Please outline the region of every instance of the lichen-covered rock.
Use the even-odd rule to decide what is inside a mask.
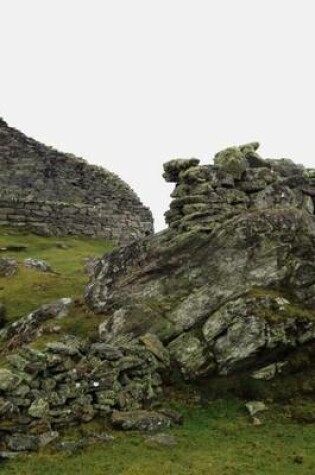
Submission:
[[[170,204],[170,208],[165,214],[166,222],[170,228],[179,232],[185,232],[198,229],[210,232],[234,215],[259,208],[291,206],[302,209],[314,216],[315,186],[315,181],[311,170],[307,170],[301,165],[296,165],[289,159],[275,160],[265,160],[258,155],[257,150],[259,146],[258,142],[254,142],[236,147],[230,147],[216,154],[214,158],[214,165],[204,165],[194,164],[187,160],[180,160],[178,166],[184,168],[172,175],[172,181],[176,183],[175,189],[171,195],[173,199]],[[172,166],[176,167],[177,161],[171,161],[166,163],[166,168]]]
[[[22,377],[17,374],[16,374],[9,370],[8,369],[0,368],[0,394],[14,389],[22,382]]]
[[[32,403],[28,410],[28,413],[31,417],[36,418],[42,419],[49,414],[49,405],[48,401],[43,398],[39,398]]]
[[[179,173],[184,171],[199,164],[199,160],[197,159],[191,158],[193,159],[175,159],[168,162],[164,163],[163,168],[164,166],[164,172],[163,176],[166,181],[171,182],[176,182],[178,179]]]
[[[0,277],[5,277],[9,278],[15,275],[18,269],[18,263],[16,259],[12,258],[0,258]]]
[[[52,269],[50,264],[43,260],[36,259],[32,258],[26,258],[23,263],[26,268],[29,268],[38,270],[42,272],[52,272]]]
[[[138,430],[142,431],[151,432],[162,431],[170,427],[171,423],[170,419],[164,415],[160,413],[152,411],[133,411],[125,412],[113,411],[111,418],[111,422],[114,427],[124,430]]]
[[[8,449],[16,452],[27,451],[36,451],[39,449],[40,445],[40,441],[38,436],[22,434],[15,434],[7,437],[6,441]]]
[[[215,156],[214,161],[215,166],[221,169],[235,178],[240,180],[248,165],[245,154],[237,147],[231,147],[220,152]]]
[[[171,342],[168,347],[172,359],[179,367],[184,379],[189,380],[195,380],[201,377],[201,376],[211,374],[211,372],[215,371],[216,365],[213,356],[209,351],[206,342],[202,339],[199,338],[189,333],[184,333]]]
[[[220,166],[208,167],[208,182],[203,194],[189,195],[189,191],[204,184],[186,180],[190,174],[206,178],[205,167],[192,166],[178,173],[177,191],[171,209],[176,211],[179,225],[150,238],[116,250],[99,261],[86,292],[86,301],[96,311],[106,314],[100,328],[100,336],[104,342],[131,341],[148,333],[158,336],[170,352],[172,368],[187,380],[194,380],[217,374],[221,375],[245,371],[249,374],[269,364],[277,363],[284,353],[289,353],[315,339],[314,327],[315,319],[315,221],[312,207],[307,202],[308,198],[301,188],[286,184],[289,172],[277,173],[272,163],[263,165],[262,159],[248,160],[255,152],[256,145],[223,153],[222,164],[232,153],[248,162],[239,176],[233,175],[238,188],[219,185]],[[251,182],[254,186],[246,188],[243,184]]]

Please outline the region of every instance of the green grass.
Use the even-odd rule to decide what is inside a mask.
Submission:
[[[144,436],[137,433],[115,433],[115,441],[92,446],[79,453],[72,455],[47,449],[38,454],[24,456],[20,459],[3,465],[1,469],[1,475],[74,475],[239,475],[315,474],[315,427],[310,424],[303,424],[292,421],[284,410],[271,409],[260,416],[262,422],[262,426],[253,426],[241,402],[230,400],[218,400],[203,408],[196,405],[185,405],[180,407],[185,417],[185,424],[181,427],[168,431],[177,438],[177,446],[169,448],[160,447],[156,448],[149,447],[144,444]],[[300,457],[303,463],[297,463],[296,457]]]
[[[82,300],[84,289],[88,279],[87,275],[83,271],[85,257],[100,257],[113,246],[108,241],[69,237],[60,238],[52,237],[41,237],[24,233],[22,231],[0,228],[0,247],[23,244],[29,246],[24,252],[1,252],[0,257],[16,257],[21,263],[26,257],[31,257],[45,260],[50,263],[55,273],[44,273],[31,269],[27,269],[20,265],[17,274],[11,278],[0,278],[0,301],[6,306],[8,321],[12,321],[27,314],[41,305],[63,297],[70,297]],[[57,246],[59,242],[68,247],[64,249]]]

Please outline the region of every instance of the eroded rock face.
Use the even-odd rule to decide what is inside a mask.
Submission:
[[[214,374],[228,374],[240,371],[253,371],[278,361],[281,356],[314,339],[315,307],[315,223],[312,191],[315,185],[313,172],[286,160],[278,162],[266,161],[257,155],[258,144],[250,144],[218,153],[214,166],[199,166],[195,159],[172,161],[165,165],[165,179],[177,183],[171,205],[170,229],[151,237],[116,250],[102,259],[95,268],[95,274],[87,287],[86,301],[95,311],[104,313],[104,321],[100,327],[100,338],[107,343],[130,341],[148,332],[157,335],[169,349],[172,363],[188,381]],[[193,224],[186,227],[188,216]]]

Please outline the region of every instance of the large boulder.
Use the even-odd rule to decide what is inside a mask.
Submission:
[[[286,206],[281,206],[268,199],[264,207],[259,200],[258,206],[225,220],[209,233],[199,229],[189,232],[176,232],[171,229],[123,248],[119,248],[103,258],[96,267],[94,276],[87,287],[86,302],[97,312],[104,313],[104,320],[100,327],[100,337],[106,343],[126,342],[149,333],[158,336],[169,349],[173,365],[186,380],[193,380],[216,374],[223,375],[245,370],[250,372],[277,361],[289,353],[315,339],[315,218],[304,208],[299,208],[295,200],[288,195]]]

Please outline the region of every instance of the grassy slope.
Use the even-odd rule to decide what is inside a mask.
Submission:
[[[185,426],[169,431],[177,437],[178,445],[172,448],[151,448],[144,445],[142,434],[115,433],[116,440],[111,443],[96,445],[74,455],[54,452],[50,447],[40,453],[24,456],[20,459],[0,466],[1,475],[73,475],[225,475],[315,474],[315,427],[311,424],[299,424],[287,417],[284,410],[274,408],[260,416],[263,424],[257,427],[252,426],[242,404],[236,400],[218,400],[202,408],[195,404],[181,402],[180,409],[185,415]],[[0,247],[10,244],[27,244],[29,249],[22,253],[1,253],[1,255],[13,255],[21,261],[28,256],[47,260],[59,274],[47,274],[20,268],[17,275],[10,279],[0,279],[0,302],[7,304],[8,318],[12,321],[42,304],[57,298],[69,296],[82,300],[83,290],[87,277],[82,271],[84,257],[102,255],[110,246],[107,242],[72,238],[44,238],[0,229]],[[83,304],[78,304],[65,319],[57,321],[66,332],[85,336],[95,330],[101,317],[93,315]],[[84,430],[97,428],[104,432],[104,423],[99,421],[65,433],[66,437],[81,437]],[[45,340],[51,340],[59,335],[45,335],[36,343],[40,346]],[[68,249],[60,249],[55,244],[61,241],[67,245]],[[295,456],[303,456],[303,463],[299,464],[294,461]],[[311,412],[315,405],[310,402]]]
[[[47,450],[35,455],[28,455],[20,460],[3,465],[0,475],[56,475],[87,475],[245,475],[313,474],[315,470],[315,430],[313,425],[302,425],[288,419],[283,410],[272,410],[263,414],[261,418],[263,424],[259,426],[252,426],[242,404],[237,402],[219,400],[212,403],[206,408],[183,406],[181,408],[185,415],[185,423],[182,427],[169,431],[177,437],[178,446],[170,448],[154,448],[146,446],[142,435],[133,433],[126,434],[116,433],[116,441],[93,446],[80,453],[72,455],[53,452]],[[297,457],[302,458],[302,463],[295,459]]]
[[[84,258],[101,256],[113,246],[108,241],[68,237],[62,239],[42,237],[26,234],[21,231],[0,228],[0,248],[10,245],[28,245],[27,249],[22,252],[1,252],[0,257],[16,257],[20,263],[27,257],[43,259],[50,263],[55,273],[44,273],[31,269],[27,269],[20,265],[17,274],[11,278],[0,278],[0,301],[7,307],[7,322],[13,321],[37,308],[41,305],[63,297],[71,297],[81,302],[88,277],[83,271],[84,265]],[[68,317],[57,322],[68,332],[86,336],[87,331],[94,329],[100,318],[96,316],[83,305],[78,303],[71,311]],[[57,247],[62,243],[66,248]]]

